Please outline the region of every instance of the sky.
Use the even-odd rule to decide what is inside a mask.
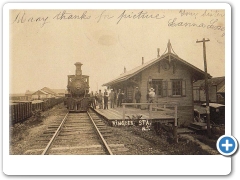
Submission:
[[[130,10],[132,9],[124,10],[67,10],[18,10],[10,10],[10,93],[23,93],[27,90],[36,91],[44,87],[48,87],[54,89],[66,89],[67,83],[67,75],[75,74],[75,69],[74,62],[80,62],[83,64],[82,69],[83,75],[90,75],[90,90],[95,91],[99,89],[104,89],[103,84],[117,77],[123,72],[125,66],[127,71],[141,65],[143,56],[145,62],[149,61],[157,57],[157,48],[160,48],[160,56],[166,50],[168,39],[171,42],[173,49],[178,56],[197,67],[204,70],[203,52],[203,44],[195,42],[204,38],[211,40],[206,43],[206,50],[208,73],[214,77],[225,76],[225,17],[224,10],[193,10],[189,9],[169,10]]]

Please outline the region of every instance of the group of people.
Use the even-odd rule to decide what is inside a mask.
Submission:
[[[95,95],[92,90],[90,94],[91,104],[91,105],[95,110],[97,105],[99,108],[100,109],[108,109],[108,103],[110,100],[110,107],[113,108],[116,106],[118,107],[123,105],[122,104],[122,103],[124,99],[124,93],[120,88],[117,94],[116,91],[112,89],[111,90],[109,94],[106,88],[103,94],[100,89],[98,93],[96,90]]]
[[[99,108],[100,109],[108,109],[108,104],[110,100],[110,108],[114,108],[116,106],[121,108],[123,101],[124,103],[125,95],[124,93],[120,88],[117,93],[115,90],[111,89],[110,93],[109,94],[106,88],[105,91],[102,93],[100,89],[98,93],[96,90],[95,95],[91,90],[90,97],[91,101],[91,105],[95,110],[97,105]],[[154,102],[155,97],[155,93],[153,88],[151,88],[150,87],[149,92],[147,95],[147,102],[152,103]],[[140,103],[141,97],[141,92],[138,87],[136,87],[135,96],[136,103]],[[139,108],[142,106],[138,105],[137,104],[137,108]]]

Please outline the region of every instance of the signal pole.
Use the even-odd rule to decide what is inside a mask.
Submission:
[[[206,55],[206,47],[205,42],[211,41],[208,38],[207,41],[204,37],[202,41],[198,41],[197,39],[196,43],[203,43],[203,52],[204,62],[205,78],[205,84],[206,100],[206,104],[207,120],[207,127],[208,137],[211,138],[210,120],[210,114],[209,101],[209,97],[208,82],[207,64]]]

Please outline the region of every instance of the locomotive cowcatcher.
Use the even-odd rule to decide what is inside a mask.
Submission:
[[[68,94],[65,95],[66,99],[66,104],[69,111],[70,112],[86,112],[88,109],[90,105],[90,101],[88,93],[89,93],[89,76],[85,75],[82,75],[82,71],[81,68],[82,64],[80,62],[76,62],[74,65],[76,66],[76,70],[75,75],[68,75],[68,84],[67,86]]]

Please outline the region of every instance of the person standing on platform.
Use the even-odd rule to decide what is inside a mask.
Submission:
[[[104,108],[102,106],[102,101],[103,95],[101,91],[102,90],[99,90],[98,97],[99,110],[100,109]]]
[[[109,92],[110,103],[110,107],[113,108],[114,108],[114,92],[112,88],[110,94]]]
[[[108,109],[108,94],[107,89],[105,89],[104,96],[104,109]]]
[[[121,96],[121,89],[119,89],[119,91],[117,95],[117,107],[119,107],[121,103],[119,102],[122,101]]]
[[[149,102],[149,96],[150,88],[149,91],[147,93],[146,97],[148,104]]]
[[[155,98],[155,93],[153,88],[151,88],[149,94],[149,103],[153,103]]]
[[[90,96],[91,105],[93,109],[96,109],[95,99],[95,95],[94,97],[93,91],[91,91]]]
[[[98,106],[98,92],[96,90],[95,95],[95,105]]]
[[[122,102],[123,104],[126,100],[125,94],[123,90],[121,93],[121,96],[120,107],[122,107]]]
[[[141,95],[141,93],[138,87],[136,87],[135,97],[136,103],[140,103]],[[137,108],[140,108],[140,105],[137,105]]]
[[[114,96],[114,105],[117,106],[117,94],[115,90],[113,90]]]

